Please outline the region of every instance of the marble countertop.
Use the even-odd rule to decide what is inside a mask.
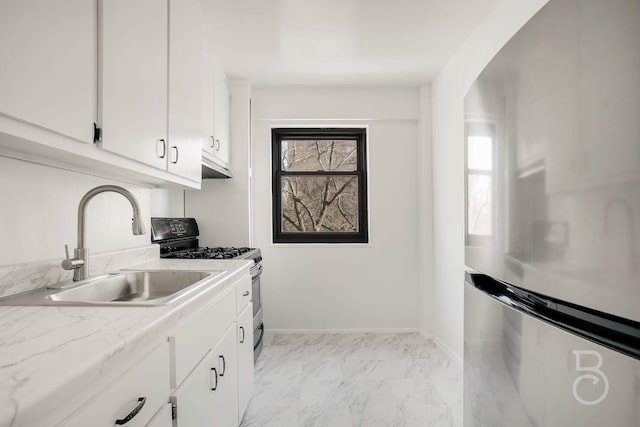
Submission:
[[[60,422],[71,410],[90,398],[87,392],[97,392],[96,385],[106,385],[166,338],[171,328],[183,317],[203,306],[234,283],[234,278],[248,273],[252,261],[242,260],[157,260],[129,266],[128,269],[181,270],[225,270],[226,273],[213,279],[210,285],[188,297],[173,304],[149,307],[23,306],[0,306],[0,427],[37,426],[52,426]]]

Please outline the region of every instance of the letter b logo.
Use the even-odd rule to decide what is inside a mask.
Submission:
[[[584,374],[577,377],[573,384],[572,390],[575,399],[581,404],[591,406],[601,403],[606,397],[609,391],[609,382],[607,376],[600,369],[603,363],[603,359],[599,352],[590,350],[575,350],[572,352],[575,356],[575,366],[576,372],[585,372]],[[585,381],[595,387],[602,381],[603,390],[601,396],[595,399],[585,399],[580,396],[578,389],[580,383]],[[593,361],[594,357],[596,363],[586,364]]]

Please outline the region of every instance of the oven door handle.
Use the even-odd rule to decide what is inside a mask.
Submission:
[[[257,342],[254,346],[254,351],[257,349],[262,342],[264,337],[264,324],[261,324],[258,328],[260,331],[260,336]]]
[[[250,274],[252,278],[254,278],[258,276],[262,273],[262,268],[263,270],[262,264],[255,264],[250,270]]]

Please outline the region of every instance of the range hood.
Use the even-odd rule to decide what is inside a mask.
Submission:
[[[227,178],[231,178],[232,176],[231,172],[226,168],[216,163],[203,155],[202,158],[202,179],[212,179]]]

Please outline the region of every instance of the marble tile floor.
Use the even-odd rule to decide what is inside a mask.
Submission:
[[[253,395],[240,427],[462,427],[462,370],[433,342],[416,333],[383,334],[375,333],[344,334],[332,333],[328,334],[281,334],[265,335],[265,346],[255,367],[255,386]]]

